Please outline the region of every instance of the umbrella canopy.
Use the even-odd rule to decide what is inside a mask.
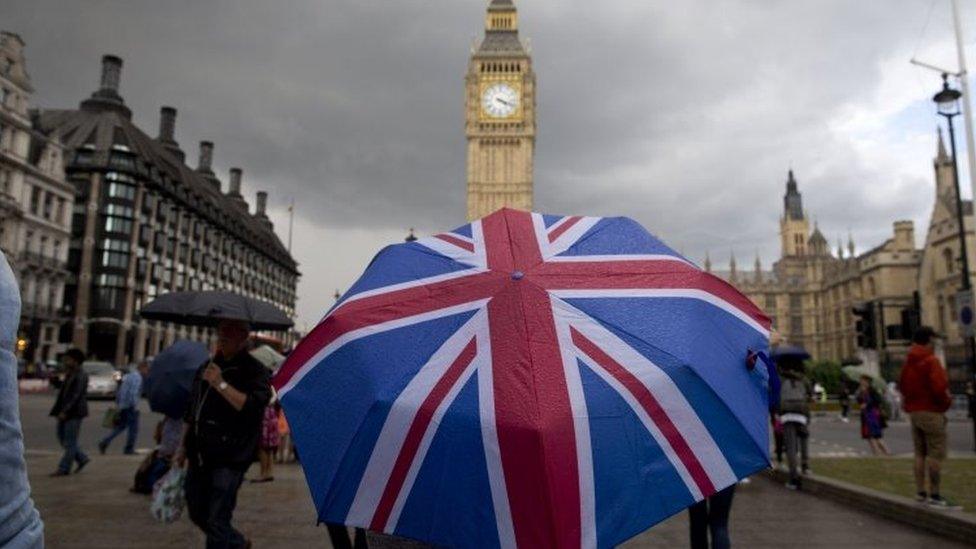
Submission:
[[[853,381],[859,381],[862,376],[870,377],[872,385],[880,394],[884,395],[887,389],[887,385],[883,379],[865,366],[844,366],[841,370],[844,375],[849,379]]]
[[[802,361],[810,359],[811,355],[806,350],[801,347],[788,345],[781,345],[771,350],[771,357],[775,360],[781,360],[781,359]]]
[[[629,219],[554,216],[504,209],[453,231],[389,247],[379,253],[353,287],[292,352],[274,379],[291,428],[320,520],[362,527],[446,546],[596,547],[616,545],[697,501],[768,466],[767,368],[747,368],[747,356],[768,346],[769,320],[744,296],[723,281],[697,268]]]
[[[285,356],[279,353],[270,346],[268,345],[262,345],[250,351],[251,356],[270,370],[275,371],[285,361]]]
[[[186,292],[172,292],[161,295],[140,310],[140,315],[146,319],[163,321],[186,325],[213,326],[222,320],[235,320],[248,322],[253,330],[285,330],[293,326],[293,322],[286,314],[271,303],[224,291],[188,291]]]
[[[173,418],[182,418],[189,401],[192,382],[197,369],[206,361],[209,355],[207,347],[202,343],[193,341],[179,340],[164,350],[152,360],[146,382],[146,394],[152,410]]]

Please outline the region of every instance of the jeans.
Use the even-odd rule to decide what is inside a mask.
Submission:
[[[16,281],[3,253],[0,251],[0,442],[0,498],[0,547],[30,548],[44,547],[43,524],[30,496],[30,490],[24,458],[24,448],[18,403],[17,362],[14,352],[21,308],[20,293]]]
[[[190,464],[184,486],[187,511],[192,522],[206,534],[206,549],[235,549],[244,547],[246,542],[244,536],[230,525],[237,498],[237,493],[245,473],[241,470],[224,467],[210,468]]]
[[[139,411],[134,408],[124,408],[119,410],[119,422],[113,429],[111,433],[100,442],[100,446],[104,448],[108,447],[114,438],[126,430],[128,430],[124,452],[128,454],[134,453],[134,449],[138,433],[139,421]]]
[[[712,541],[711,545],[712,549],[727,549],[731,546],[728,530],[728,522],[736,485],[734,484],[693,505],[689,509],[690,540],[692,549],[709,549],[708,536],[710,531]]]
[[[57,435],[59,443],[64,450],[58,469],[60,472],[69,473],[72,463],[76,462],[80,465],[87,462],[89,458],[78,446],[78,438],[82,420],[84,418],[72,418],[63,421],[59,420],[57,424]]]
[[[784,424],[784,434],[787,458],[789,469],[790,479],[796,481],[799,477],[799,473],[797,465],[797,455],[799,450],[801,464],[803,469],[807,469],[809,460],[808,453],[808,444],[809,434],[807,426],[796,422],[788,422]]]

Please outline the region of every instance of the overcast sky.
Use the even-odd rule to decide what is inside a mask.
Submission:
[[[794,168],[807,209],[833,245],[851,230],[860,251],[885,240],[895,219],[914,219],[920,245],[932,203],[936,118],[928,98],[940,87],[938,74],[909,65],[911,56],[955,69],[949,0],[709,0],[673,2],[638,0],[520,0],[521,37],[530,39],[538,82],[538,131],[535,181],[537,210],[555,213],[631,216],[696,262],[709,252],[715,265],[725,264],[734,249],[740,266],[752,266],[757,250],[766,266],[779,255],[778,225],[787,168]],[[216,142],[215,165],[223,178],[229,166],[243,166],[245,193],[268,189],[271,214],[282,241],[288,241],[287,203],[297,201],[293,250],[304,274],[299,286],[299,322],[314,323],[331,302],[334,290],[348,288],[378,248],[403,238],[410,226],[425,234],[464,223],[463,79],[472,41],[482,34],[485,0],[207,0],[75,0],[4,0],[0,8],[0,25],[24,37],[37,108],[73,107],[97,87],[100,55],[111,52],[124,58],[121,92],[140,127],[155,136],[160,105],[178,107],[177,137],[194,166],[200,139]],[[976,6],[964,1],[965,44],[976,38]]]

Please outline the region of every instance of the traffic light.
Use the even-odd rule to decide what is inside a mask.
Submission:
[[[857,344],[859,348],[877,349],[877,341],[875,331],[875,309],[873,301],[853,307],[852,312],[856,318],[855,326],[857,337]]]

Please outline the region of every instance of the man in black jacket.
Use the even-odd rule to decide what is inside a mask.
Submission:
[[[77,462],[76,473],[81,471],[91,459],[78,447],[78,438],[82,421],[88,415],[87,396],[88,376],[80,367],[86,356],[80,349],[72,348],[65,352],[62,359],[65,366],[66,376],[61,386],[55,403],[49,415],[57,417],[57,435],[59,444],[65,449],[57,470],[50,476],[65,476],[70,474],[72,463]]]
[[[188,512],[192,521],[207,534],[207,549],[250,547],[250,542],[231,525],[238,490],[246,470],[253,461],[257,450],[264,410],[271,398],[270,376],[266,368],[247,352],[248,324],[240,322],[223,321],[218,326],[218,349],[214,356],[199,368],[191,392],[190,405],[185,414],[183,443],[173,459],[179,466],[188,463],[185,491]]]

